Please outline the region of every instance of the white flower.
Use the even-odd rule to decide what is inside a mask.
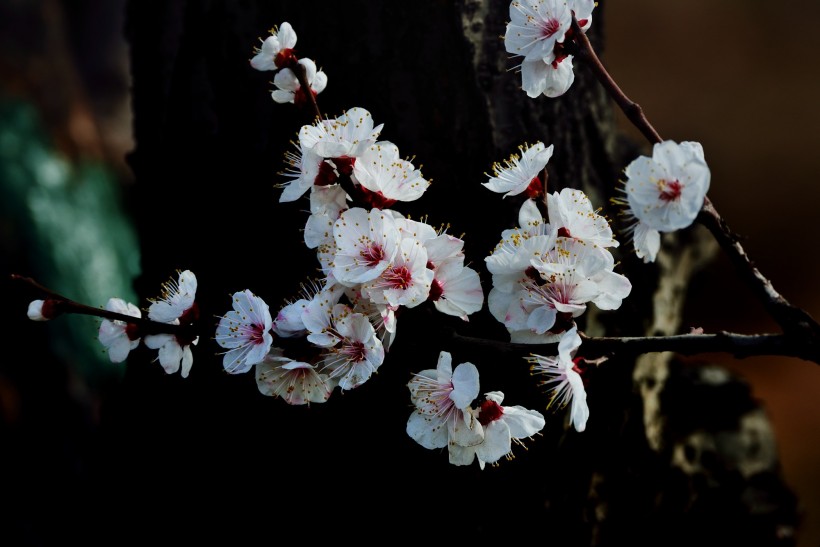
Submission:
[[[509,159],[505,160],[504,165],[497,163],[492,165],[493,173],[488,182],[482,183],[485,187],[494,192],[505,193],[504,197],[517,195],[526,191],[528,198],[543,194],[544,190],[544,183],[539,177],[546,166],[553,152],[553,144],[546,148],[540,141],[531,146],[525,144],[518,147],[521,154],[512,154]]]
[[[393,143],[386,141],[380,141],[366,148],[353,167],[353,180],[371,194],[379,196],[372,204],[381,208],[388,207],[397,201],[409,202],[419,199],[431,183],[422,176],[421,172],[409,161],[400,157],[398,147]]]
[[[378,209],[367,210],[357,207],[342,212],[333,229],[336,245],[336,251],[332,273],[337,281],[348,286],[373,280],[386,270],[398,252],[400,235],[393,216]]]
[[[109,359],[114,363],[124,362],[130,351],[134,349],[139,345],[140,339],[136,325],[118,320],[103,319],[100,325],[98,333],[98,340],[107,348]],[[136,306],[119,298],[110,298],[106,304],[105,309],[109,311],[140,318],[142,313]]]
[[[529,331],[538,337],[551,333],[556,334],[564,331],[572,320],[584,313],[588,302],[594,302],[599,309],[610,310],[619,308],[622,301],[631,291],[631,284],[627,278],[613,272],[614,258],[605,248],[587,245],[574,239],[559,237],[554,248],[530,259],[530,267],[513,283],[511,291],[509,279],[497,286],[494,278],[494,286],[488,298],[488,306],[494,317],[505,325],[510,332]],[[534,337],[531,342],[548,342]]]
[[[569,188],[565,188],[558,192],[547,195],[547,202],[550,224],[559,236],[570,237],[594,245],[605,247],[616,247],[620,244],[615,240],[608,220],[593,209],[590,201],[584,192]]]
[[[315,184],[324,164],[323,158],[309,150],[303,150],[300,145],[294,143],[297,152],[288,151],[284,154],[287,166],[280,174],[291,180],[274,185],[283,190],[280,195],[279,202],[293,202],[300,198]]]
[[[198,307],[195,301],[195,295],[197,287],[197,279],[191,271],[185,270],[179,274],[178,281],[171,280],[163,285],[163,291],[161,299],[153,302],[149,308],[148,318],[153,321],[191,327],[198,319]],[[181,370],[182,377],[187,377],[191,369],[193,358],[190,346],[198,343],[198,336],[192,338],[188,335],[163,333],[144,336],[144,342],[147,347],[159,350],[159,360],[166,373],[171,374]]]
[[[393,307],[404,306],[411,308],[417,306],[426,301],[429,295],[434,276],[434,272],[427,267],[427,252],[421,241],[411,237],[404,237],[399,244],[399,249],[389,264],[378,277],[363,284],[362,294],[377,304],[386,304]]]
[[[358,387],[369,379],[383,363],[385,354],[383,345],[377,336],[374,328],[366,316],[354,312],[347,306],[343,304],[338,304],[333,308],[331,330],[338,340],[336,344],[328,349],[319,368],[320,372],[327,373],[329,379],[337,383],[342,390],[349,390]]]
[[[262,46],[255,51],[255,55],[250,61],[250,65],[255,69],[261,71],[270,71],[279,68],[283,68],[292,57],[292,50],[295,46],[297,37],[289,22],[285,22],[277,29],[271,29],[271,35],[263,41]]]
[[[153,301],[148,310],[148,318],[153,321],[164,323],[171,323],[179,318],[194,305],[197,286],[197,279],[191,271],[185,270],[179,274],[178,281],[171,280],[163,284],[162,295],[159,300]]]
[[[310,150],[324,158],[335,158],[344,157],[355,158],[361,156],[367,148],[375,143],[383,127],[383,123],[375,127],[370,112],[363,108],[355,107],[344,112],[343,116],[333,119],[319,120],[315,124],[303,126],[299,133],[299,138],[302,148]]]
[[[454,257],[444,260],[434,271],[434,277],[431,287],[429,297],[438,311],[446,314],[456,316],[467,322],[468,316],[480,310],[483,306],[484,296],[478,273],[474,270],[463,265],[463,257]]]
[[[478,421],[483,427],[483,439],[481,443],[465,446],[454,443],[449,444],[450,462],[459,465],[470,465],[474,458],[478,460],[480,468],[484,469],[486,463],[494,464],[503,457],[511,458],[512,442],[523,445],[523,439],[530,438],[541,430],[545,424],[544,416],[538,411],[530,410],[520,406],[501,406],[504,396],[503,392],[493,391],[486,394],[478,409]]]
[[[521,66],[522,88],[530,98],[535,98],[542,94],[547,97],[554,98],[564,94],[571,86],[574,81],[574,73],[572,64],[573,56],[568,56],[549,62],[545,62],[539,59],[523,62]]]
[[[282,351],[274,347],[269,354],[256,366],[256,381],[259,390],[263,395],[280,397],[292,405],[301,405],[327,402],[332,392],[332,388],[329,384],[327,376],[317,372],[311,364],[290,359],[282,356]]]
[[[216,329],[215,340],[221,347],[228,349],[223,355],[223,368],[228,372],[234,374],[247,372],[254,365],[260,362],[267,354],[273,342],[273,338],[270,331],[272,327],[272,318],[267,304],[249,290],[233,293],[232,302],[234,310],[226,313],[220,320]]]
[[[295,73],[289,68],[284,68],[277,72],[273,82],[277,89],[273,91],[271,95],[274,101],[278,103],[293,103],[297,105],[303,105],[307,100],[306,91],[302,89]],[[297,62],[304,67],[306,74],[306,80],[311,92],[315,96],[322,92],[326,88],[327,82],[327,75],[322,71],[317,69],[314,61],[304,57]]]
[[[465,446],[479,443],[483,438],[483,430],[475,419],[470,406],[479,393],[479,376],[477,368],[471,362],[461,363],[453,371],[451,354],[445,351],[440,351],[437,368],[424,370],[415,374],[408,384],[412,402],[415,408],[408,420],[406,430],[409,436],[422,446],[428,449],[445,448],[450,442],[457,442]]]
[[[567,32],[571,26],[572,12],[566,0],[516,0],[510,3],[509,9],[510,21],[507,25],[504,39],[506,51],[516,56],[523,56],[527,61],[538,60],[550,62],[554,59],[554,51],[556,44],[563,42]]]
[[[157,334],[155,335],[145,335],[144,342],[149,349],[159,349],[158,359],[161,365],[167,374],[171,374],[175,373],[181,369],[181,376],[186,379],[192,367],[193,357],[191,349],[191,344],[196,345],[198,341],[198,336],[191,341],[183,340],[172,334]]]
[[[573,357],[581,344],[581,339],[577,332],[578,328],[574,327],[563,334],[558,346],[559,356],[546,357],[533,354],[526,358],[531,364],[531,371],[533,375],[546,377],[539,383],[550,392],[550,400],[548,407],[555,405],[560,408],[570,405],[570,423],[579,432],[584,432],[589,415],[589,410],[586,400],[586,393],[583,381],[573,361]]]
[[[702,145],[695,142],[683,142],[679,144],[668,140],[654,145],[652,157],[642,156],[630,163],[625,170],[626,179],[624,189],[630,210],[634,217],[652,229],[662,232],[667,232],[685,228],[692,224],[701,209],[710,185],[710,171],[705,161]]]

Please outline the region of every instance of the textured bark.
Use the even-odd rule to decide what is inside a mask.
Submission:
[[[127,511],[110,515],[117,525],[141,524],[135,533],[152,537],[160,528],[187,537],[229,529],[233,534],[277,538],[283,529],[312,540],[315,536],[432,539],[434,531],[465,539],[536,537],[555,545],[685,545],[717,539],[788,546],[795,502],[779,475],[775,448],[766,420],[742,383],[720,372],[670,364],[666,355],[652,355],[638,363],[609,361],[596,370],[589,387],[591,418],[586,433],[564,430],[564,412],[548,413],[545,432],[511,461],[486,470],[449,466],[446,453],[423,450],[403,432],[410,409],[406,384],[412,372],[432,367],[442,346],[434,343],[438,320],[468,335],[507,339],[507,332],[486,312],[466,323],[420,310],[401,316],[397,341],[377,376],[360,388],[308,408],[294,408],[258,394],[252,375],[226,376],[207,322],[189,380],[167,376],[145,356],[135,355],[118,401],[106,408],[111,454],[111,495],[117,503],[147,497],[156,507],[149,516]],[[277,204],[282,153],[308,115],[270,100],[271,76],[248,68],[251,49],[270,27],[289,21],[298,32],[297,54],[314,59],[329,75],[329,88],[318,97],[322,111],[333,117],[352,106],[366,107],[384,127],[381,138],[395,142],[434,182],[423,198],[399,210],[464,235],[466,255],[490,289],[483,261],[504,230],[516,222],[519,200],[493,195],[480,185],[492,163],[508,157],[521,143],[539,140],[556,147],[549,169],[550,192],[566,186],[583,188],[607,214],[620,171],[641,149],[617,135],[610,103],[582,66],[569,93],[558,99],[527,99],[500,40],[508,15],[508,1],[286,3],[176,0],[158,3],[130,2],[127,28],[131,49],[136,148],[130,159],[137,183],[145,271],[137,289],[147,298],[177,269],[192,269],[199,277],[201,317],[215,317],[230,309],[229,294],[249,287],[274,307],[296,295],[316,260],[300,242],[305,204]],[[636,288],[618,312],[589,313],[581,327],[609,335],[675,331],[688,278],[710,253],[700,231],[684,234],[678,262],[643,265],[622,245],[617,258]],[[480,368],[483,390],[502,390],[507,403],[543,409],[547,400],[530,377],[525,362],[509,362],[481,349],[458,351],[454,363],[471,361]],[[601,47],[606,14],[600,5],[590,37]]]

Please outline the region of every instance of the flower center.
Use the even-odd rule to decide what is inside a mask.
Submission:
[[[400,266],[400,267],[387,270],[384,274],[384,278],[388,286],[392,288],[405,290],[410,286],[412,279],[412,275],[409,269],[404,266]]]
[[[544,186],[542,182],[538,176],[535,176],[530,182],[525,192],[526,196],[531,199],[534,199],[539,197],[543,194],[544,190]]]
[[[678,180],[670,181],[661,180],[658,185],[663,189],[658,197],[663,201],[669,202],[678,200],[681,196],[682,186]]]
[[[554,35],[559,30],[560,24],[558,20],[554,18],[551,18],[541,24],[542,36],[544,38],[548,38]]]
[[[384,250],[380,244],[372,244],[369,246],[361,250],[360,255],[363,260],[367,265],[372,267],[377,265],[383,260],[385,255]]]
[[[344,345],[340,351],[341,354],[345,355],[350,362],[361,362],[365,360],[366,350],[364,343],[360,341],[353,341]]]
[[[499,404],[492,400],[489,399],[482,402],[480,406],[480,410],[478,418],[483,427],[494,421],[500,419],[503,414],[503,409]]]
[[[250,341],[254,344],[260,344],[264,343],[264,325],[258,324],[253,324],[251,327]]]

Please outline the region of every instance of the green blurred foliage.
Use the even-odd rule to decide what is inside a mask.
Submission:
[[[0,97],[0,204],[3,243],[11,254],[28,266],[29,270],[11,272],[33,277],[48,288],[80,303],[102,307],[112,295],[139,305],[133,283],[141,268],[137,234],[123,206],[121,187],[115,174],[100,161],[69,160],[52,147],[35,107],[20,100]],[[96,337],[99,320],[88,315],[49,322],[51,350],[77,372],[91,388],[113,375],[121,375],[125,368],[111,364]]]

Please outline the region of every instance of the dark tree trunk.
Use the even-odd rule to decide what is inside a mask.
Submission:
[[[686,545],[719,540],[788,546],[788,529],[794,525],[794,501],[780,478],[776,458],[742,453],[742,461],[762,462],[754,473],[725,455],[747,447],[738,436],[756,409],[745,386],[734,379],[710,384],[700,372],[669,364],[664,356],[635,363],[611,361],[600,367],[588,392],[592,417],[585,433],[564,430],[564,412],[550,413],[523,360],[508,363],[495,354],[439,344],[440,323],[466,334],[508,340],[506,331],[484,311],[466,324],[420,311],[401,316],[397,339],[378,375],[364,386],[306,409],[259,395],[252,374],[231,376],[224,373],[212,333],[218,317],[230,309],[230,293],[249,288],[275,308],[298,295],[299,284],[315,273],[315,256],[300,242],[307,202],[277,204],[283,154],[310,114],[271,101],[272,77],[248,66],[252,49],[271,27],[289,21],[298,34],[297,54],[316,60],[329,76],[328,89],[319,96],[321,110],[331,118],[356,105],[367,109],[384,128],[380,138],[395,142],[434,182],[423,198],[399,210],[464,236],[467,255],[489,291],[491,279],[482,264],[505,228],[515,225],[518,202],[493,194],[481,186],[493,162],[507,158],[521,143],[539,141],[556,146],[549,168],[550,192],[565,186],[583,188],[607,213],[620,171],[639,149],[617,135],[609,102],[588,71],[576,65],[576,82],[567,94],[555,100],[526,98],[500,38],[508,17],[508,1],[321,2],[201,1],[130,2],[126,29],[131,48],[136,148],[129,158],[136,179],[133,200],[142,238],[143,272],[138,288],[142,298],[156,297],[159,285],[179,269],[194,270],[199,280],[198,298],[207,329],[200,338],[190,378],[167,377],[147,353],[132,356],[122,391],[103,412],[111,451],[104,477],[113,522],[145,538],[170,533],[186,539],[229,530],[235,539],[301,537],[433,539],[436,530],[447,538],[480,539],[503,532],[511,540],[528,537],[554,545]],[[548,421],[543,435],[494,469],[448,465],[446,453],[423,450],[403,431],[411,409],[406,384],[412,372],[434,367],[440,350],[452,351],[455,363],[470,361],[479,366],[483,391],[503,390],[506,402],[544,411]],[[611,335],[675,330],[682,289],[710,248],[694,230],[683,243],[696,250],[673,264],[642,265],[621,245],[621,268],[636,288],[618,312],[590,314],[584,327]],[[599,5],[590,37],[600,47],[605,26],[604,9]],[[758,423],[759,450],[773,450],[763,416]],[[651,319],[657,295],[672,295],[660,308],[671,320]]]

